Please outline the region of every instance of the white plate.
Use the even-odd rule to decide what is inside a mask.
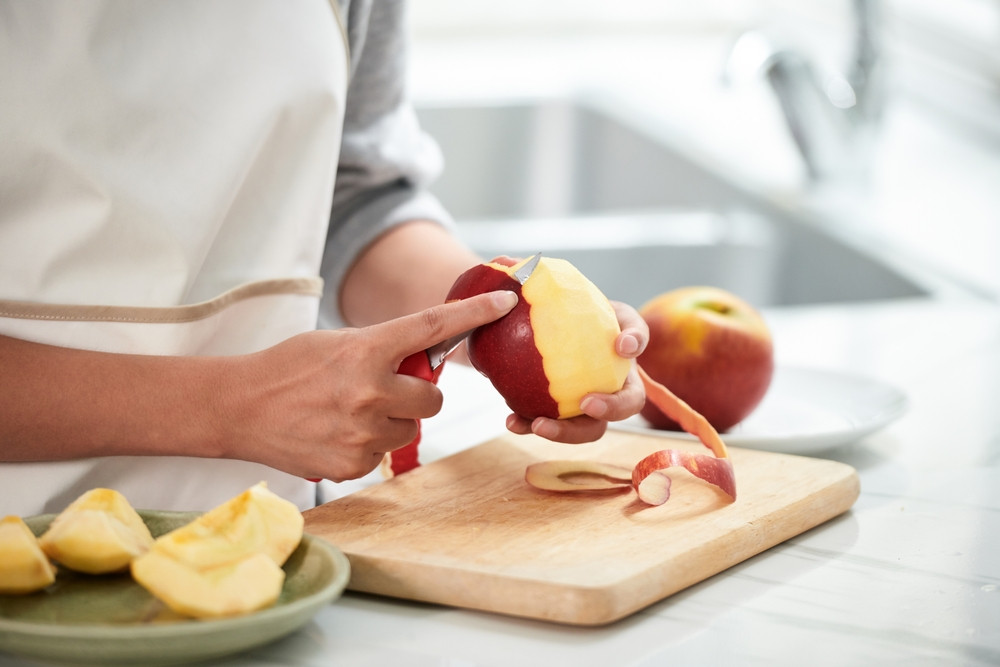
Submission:
[[[899,418],[909,406],[906,396],[896,388],[878,381],[858,376],[822,370],[776,367],[772,383],[763,401],[748,418],[723,435],[724,442],[730,446],[797,454],[812,453],[854,442]],[[694,439],[690,434],[652,429],[645,420],[638,416],[613,425],[619,429],[671,437]]]

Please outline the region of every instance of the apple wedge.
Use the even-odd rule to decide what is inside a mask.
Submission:
[[[147,553],[132,562],[131,571],[134,579],[175,612],[199,618],[209,618],[247,614],[273,604],[280,594],[284,580],[284,571],[280,568],[302,540],[304,520],[296,505],[270,492],[263,481],[187,524],[158,538]]]
[[[55,582],[56,570],[40,547],[36,537],[20,517],[9,515],[0,520],[0,594],[28,594],[42,589]]]
[[[198,567],[207,568],[241,559],[248,554],[260,552],[268,556],[278,565],[282,565],[301,540],[304,522],[301,513],[295,505],[271,492],[264,483],[259,483],[202,515],[191,522],[158,538],[153,545],[153,550]]]
[[[147,551],[153,543],[153,538],[142,519],[121,493],[112,489],[95,488],[81,495],[56,517],[39,540],[40,547],[51,559],[72,570],[89,574],[104,574],[127,569],[132,560]]]
[[[243,615],[271,606],[280,596],[285,577],[284,571],[266,554],[259,552],[208,567],[196,567],[157,551],[152,551],[133,563],[132,576],[174,612],[196,618],[214,618]]]

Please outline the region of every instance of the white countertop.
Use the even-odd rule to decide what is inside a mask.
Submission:
[[[996,665],[1000,661],[1000,414],[996,409],[1000,386],[1000,310],[977,302],[946,304],[915,301],[854,306],[832,306],[768,312],[781,365],[807,365],[858,373],[892,383],[907,392],[912,407],[900,420],[864,440],[820,454],[852,465],[859,471],[862,494],[850,512],[608,627],[578,628],[349,593],[319,614],[304,630],[230,664],[461,665],[643,665],[802,664],[806,655],[810,664]],[[447,398],[441,415],[425,422],[425,457],[435,458],[501,432],[505,409],[486,381],[465,367],[448,367],[441,380]]]
[[[1000,482],[1000,309],[975,301],[947,303],[913,301],[766,311],[774,335],[779,365],[821,367],[878,378],[907,392],[911,409],[895,423],[863,440],[819,454],[855,466],[861,479],[861,496],[849,512],[607,627],[580,628],[346,592],[296,634],[246,654],[213,665],[365,665],[525,667],[572,664],[581,667],[680,665],[963,665],[1000,665]],[[470,368],[448,365],[440,381],[446,397],[442,413],[424,423],[423,457],[426,462],[501,433],[506,410],[490,385]],[[34,664],[0,654],[0,666]]]
[[[578,628],[350,593],[325,610],[304,631],[231,664],[466,665],[726,665],[854,665],[859,664],[1000,665],[1000,351],[1000,309],[984,301],[913,301],[776,309],[766,313],[775,335],[778,364],[822,368],[865,375],[894,385],[909,395],[910,409],[900,420],[863,440],[820,454],[855,466],[861,478],[861,495],[851,512],[612,625],[600,628]],[[667,121],[675,138],[716,163],[737,155],[726,167],[751,179],[765,173],[776,192],[797,187],[801,173],[768,101],[744,92],[745,107],[735,110],[709,80],[719,63],[721,40],[664,43],[647,36],[565,43],[537,34],[502,46],[478,38],[424,46],[416,53],[414,93],[421,100],[439,101],[569,95],[604,91]],[[1000,160],[988,147],[973,148],[902,103],[894,108],[876,173],[876,193],[861,223],[898,259],[914,258],[996,293],[1000,281],[996,183]],[[500,434],[507,411],[488,383],[468,368],[451,367],[441,377],[446,401],[441,415],[425,422],[424,458],[430,460]],[[665,66],[659,79],[627,63],[671,63],[688,56],[683,67]],[[730,123],[735,114],[749,115],[754,137]],[[776,148],[764,156],[757,148],[761,140]],[[701,134],[678,130],[697,123]],[[958,161],[970,168],[967,173],[951,168]]]

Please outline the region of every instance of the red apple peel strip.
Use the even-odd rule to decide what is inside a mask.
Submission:
[[[385,453],[380,465],[380,470],[384,478],[388,479],[399,475],[414,469],[421,465],[419,458],[419,444],[420,436],[418,432],[416,439],[403,447],[394,451]]]
[[[697,477],[719,488],[735,501],[735,482],[732,465],[728,458],[724,459],[678,450],[665,449],[653,453],[640,461],[632,471],[632,483],[642,501],[652,505],[661,505],[670,498],[670,484],[663,485],[662,477],[668,479],[662,471],[672,467],[683,467]]]
[[[638,372],[646,391],[647,398],[667,416],[675,421],[687,432],[697,437],[716,457],[676,450],[663,450],[655,452],[639,462],[632,471],[632,482],[641,500],[652,505],[663,504],[669,497],[669,484],[664,487],[658,477],[651,477],[651,473],[673,467],[683,467],[699,478],[718,487],[734,501],[736,497],[735,478],[732,465],[725,445],[718,433],[705,418],[663,385],[651,378],[638,364]]]
[[[412,470],[420,466],[419,446],[422,438],[421,420],[416,420],[417,426],[417,434],[411,442],[395,451],[387,452],[380,463],[380,469],[384,478],[391,478]],[[397,372],[417,377],[437,384],[445,363],[443,361],[435,368],[431,368],[426,352],[419,352],[405,358],[401,363]]]
[[[645,389],[647,398],[669,418],[678,423],[684,431],[699,438],[699,440],[719,458],[728,458],[728,453],[725,445],[715,428],[699,413],[692,408],[663,385],[650,377],[641,366],[637,364],[637,370]]]

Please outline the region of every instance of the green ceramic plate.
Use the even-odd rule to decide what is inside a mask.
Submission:
[[[104,664],[115,663],[166,664],[208,659],[241,652],[288,635],[308,622],[322,607],[341,594],[348,581],[351,565],[344,554],[319,538],[306,535],[284,566],[286,577],[282,592],[275,606],[246,616],[215,620],[190,620],[172,613],[127,575],[89,576],[60,570],[56,582],[43,591],[25,596],[0,595],[0,650],[45,659]],[[197,513],[139,511],[155,537],[191,521]],[[37,536],[45,530],[55,515],[43,515],[25,519]]]

